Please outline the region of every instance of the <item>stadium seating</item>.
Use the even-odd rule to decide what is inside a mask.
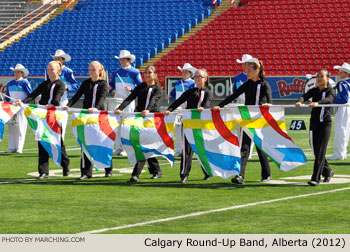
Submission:
[[[247,6],[237,8],[231,7],[182,43],[163,56],[157,56],[161,59],[155,63],[162,84],[165,76],[180,75],[176,67],[188,62],[199,68],[207,68],[211,76],[231,76],[241,72],[241,66],[234,61],[246,52],[264,61],[267,75],[304,75],[308,73],[314,73],[322,67],[333,71],[333,66],[350,61],[346,53],[349,49],[348,36],[350,29],[350,22],[345,22],[350,8],[347,0],[335,0],[330,3],[326,0],[308,1],[299,0],[291,1],[286,5],[284,1],[264,0],[250,0]],[[8,66],[20,62],[24,63],[34,75],[42,75],[50,56],[56,49],[61,48],[71,55],[73,59],[68,65],[75,70],[77,75],[87,75],[87,64],[93,60],[99,60],[111,71],[119,67],[119,62],[113,58],[122,49],[127,49],[137,56],[137,65],[141,66],[167,48],[172,48],[173,43],[187,32],[191,31],[196,24],[201,24],[207,15],[211,15],[210,1],[202,0],[137,0],[85,0],[78,3],[74,11],[66,11],[42,27],[0,53],[0,76],[9,74]],[[229,1],[218,1],[219,4]]]
[[[186,61],[199,68],[207,68],[210,76],[232,76],[242,71],[241,66],[235,62],[242,54],[249,53],[263,61],[268,75],[272,76],[285,75],[293,76],[314,73],[321,68],[325,68],[336,74],[332,67],[350,61],[348,54],[350,47],[348,36],[350,29],[350,23],[344,20],[348,20],[349,6],[348,0],[339,0],[329,1],[325,0],[309,1],[297,0],[288,2],[271,0],[250,0],[248,6],[237,8],[231,7],[202,29],[168,54],[162,57],[160,61],[156,62],[155,66],[162,70],[159,77],[163,80],[165,76],[179,76],[178,66],[182,66]]]
[[[191,30],[196,24],[210,14],[210,7],[202,5],[202,1],[182,0],[175,0],[171,1],[165,0],[86,0],[78,2],[73,11],[65,11],[40,28],[31,33],[0,53],[0,76],[9,74],[8,67],[20,61],[28,67],[32,75],[42,75],[47,64],[56,49],[62,49],[72,56],[72,60],[68,65],[75,71],[76,75],[88,75],[88,63],[94,60],[99,60],[110,71],[115,70],[119,65],[119,61],[114,58],[124,48],[136,55],[136,65],[142,65],[144,60],[148,60],[176,40],[187,31]]]
[[[22,0],[1,0],[0,3],[0,31],[1,31],[16,21],[22,18],[31,12],[35,9],[38,8],[39,4],[33,3],[29,5],[28,1]],[[5,32],[0,32],[0,37],[2,37],[5,33],[6,35],[7,30],[3,31]],[[3,37],[5,38],[0,39],[0,43],[4,42],[7,38],[8,37]],[[22,30],[29,25],[24,25],[21,28]],[[33,22],[39,19],[40,18],[34,18]]]

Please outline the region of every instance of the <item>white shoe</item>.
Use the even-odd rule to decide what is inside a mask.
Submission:
[[[326,159],[331,160],[345,160],[345,158],[334,155],[331,156]]]
[[[120,156],[127,156],[127,153],[125,151],[121,151],[119,155]]]
[[[22,150],[16,150],[15,153],[22,153]]]
[[[114,154],[112,155],[120,155],[120,153],[124,150],[120,149],[118,149],[112,153]]]

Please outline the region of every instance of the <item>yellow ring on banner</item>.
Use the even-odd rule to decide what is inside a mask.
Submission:
[[[25,110],[25,114],[27,117],[32,113],[36,115],[41,119],[46,119],[47,117],[47,113],[45,112],[34,111],[31,109],[27,107]],[[57,113],[56,111],[55,116],[56,120],[60,120],[66,117],[65,116],[63,113]]]
[[[216,128],[212,120],[208,120],[192,119],[184,119],[183,122],[183,127],[187,129],[200,129],[211,130],[215,130]],[[224,123],[229,130],[235,130],[237,127],[237,125],[235,121],[225,121]]]
[[[72,121],[72,127],[82,126],[92,124],[99,124],[99,121],[97,117],[93,117],[89,118],[77,118],[73,120]],[[119,122],[116,120],[108,120],[109,123],[111,127],[119,127]]]
[[[133,126],[143,128],[155,128],[155,125],[154,120],[148,120],[143,122],[139,120],[130,119],[126,119],[121,123],[124,125]],[[175,132],[175,127],[174,123],[165,123],[167,131],[170,132]]]
[[[237,120],[238,124],[242,127],[242,125],[243,125],[248,128],[261,129],[259,128],[271,127],[269,123],[264,119],[266,118],[260,118],[256,119],[245,119]],[[284,121],[276,121],[278,125],[281,129],[286,131],[286,122]]]

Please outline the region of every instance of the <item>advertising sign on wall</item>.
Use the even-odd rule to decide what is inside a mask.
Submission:
[[[272,95],[273,99],[288,99],[295,100],[300,97],[303,93],[304,86],[307,80],[305,76],[277,76],[273,77],[267,77],[266,80],[270,84],[272,91]],[[214,100],[220,101],[224,99],[231,94],[232,86],[232,76],[214,76],[210,78],[210,84],[209,86],[214,95]],[[165,90],[166,94],[169,94],[174,85],[175,81],[181,80],[181,77],[177,76],[175,77],[166,77]],[[6,93],[6,84],[15,77],[4,76],[0,76],[0,92]],[[45,79],[42,75],[37,77],[27,77],[31,85],[33,90]],[[84,80],[90,77],[87,76],[80,76],[75,78],[79,84]],[[69,95],[70,97],[75,94],[70,93]]]

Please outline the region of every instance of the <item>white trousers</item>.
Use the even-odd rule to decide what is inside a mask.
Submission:
[[[68,121],[68,116],[66,119],[62,119],[62,138],[64,141],[66,129]]]
[[[183,130],[182,123],[178,124],[177,122],[175,125],[175,132],[176,142],[175,147],[176,153],[182,153],[184,144],[183,141]]]
[[[334,121],[334,156],[346,159],[347,150],[347,146],[349,141],[350,131],[350,107],[339,107],[337,112],[336,113]]]
[[[25,140],[27,125],[27,119],[24,114],[24,110],[20,110],[11,120],[8,124],[8,146],[9,150],[17,150],[17,151],[22,153]]]

